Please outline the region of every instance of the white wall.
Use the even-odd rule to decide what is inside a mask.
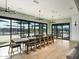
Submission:
[[[71,21],[71,17],[67,18],[57,19],[54,20],[55,23],[70,23]]]
[[[71,29],[71,40],[75,41],[79,41],[79,15],[74,15],[76,16],[72,16]],[[76,26],[74,25],[76,20],[77,24]]]

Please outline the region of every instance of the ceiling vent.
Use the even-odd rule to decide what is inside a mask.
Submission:
[[[34,3],[38,4],[40,3],[36,0],[33,0]]]

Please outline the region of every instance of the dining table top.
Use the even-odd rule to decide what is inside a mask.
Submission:
[[[15,42],[23,42],[34,39],[37,37],[28,37],[26,38],[21,38],[11,39]]]
[[[28,37],[26,38],[21,38],[11,39],[15,42],[21,42],[30,40],[38,38],[41,38],[39,37]],[[49,37],[47,36],[41,36],[44,37]]]

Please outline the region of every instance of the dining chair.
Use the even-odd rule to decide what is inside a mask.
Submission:
[[[14,55],[14,49],[17,48],[18,53],[20,49],[20,54],[21,52],[21,44],[19,44],[15,43],[12,39],[9,46],[9,51],[8,52],[10,56]]]

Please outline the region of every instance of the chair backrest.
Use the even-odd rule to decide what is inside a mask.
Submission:
[[[11,43],[15,43],[12,39],[11,42]]]

